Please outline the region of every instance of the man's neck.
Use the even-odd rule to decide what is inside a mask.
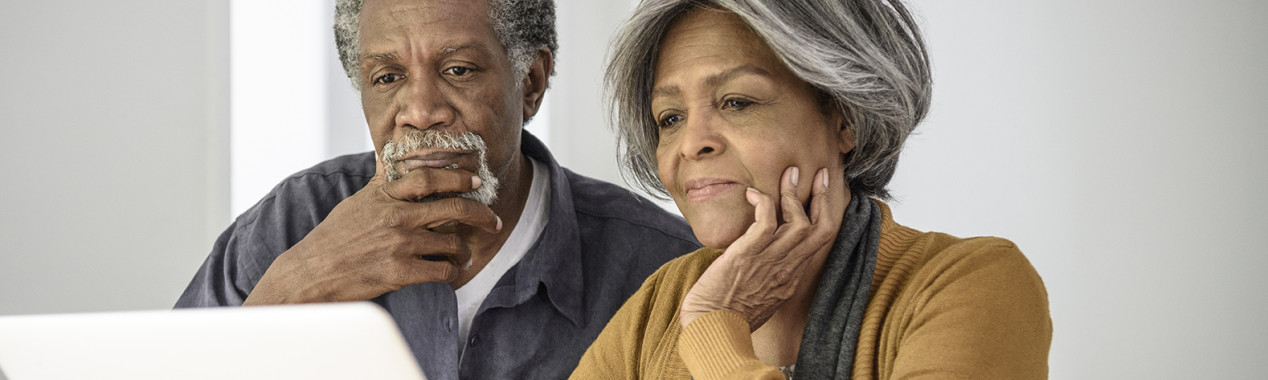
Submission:
[[[503,221],[502,229],[495,233],[490,233],[482,229],[469,227],[459,229],[459,233],[464,234],[464,242],[471,253],[470,267],[463,269],[458,278],[450,284],[456,289],[467,283],[487,265],[498,252],[520,220],[528,198],[533,180],[533,166],[528,157],[520,153],[511,162],[498,192],[498,198],[490,208]]]

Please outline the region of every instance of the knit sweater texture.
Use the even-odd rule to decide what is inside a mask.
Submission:
[[[960,379],[1046,379],[1052,331],[1046,290],[1036,270],[1013,243],[997,237],[957,238],[946,234],[918,231],[895,223],[889,207],[875,198],[883,214],[875,271],[854,360],[853,379],[955,378]],[[581,359],[572,379],[784,379],[778,368],[763,362],[755,355],[748,324],[739,314],[725,310],[711,312],[695,319],[684,331],[679,322],[679,308],[686,294],[709,265],[724,251],[705,248],[668,262],[644,282],[641,288],[620,309]]]

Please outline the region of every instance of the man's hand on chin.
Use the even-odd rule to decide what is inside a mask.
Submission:
[[[476,201],[459,197],[453,197],[427,202],[415,202],[433,194],[470,192],[482,185],[477,176],[466,170],[448,170],[428,168],[411,171],[398,180],[387,183],[381,169],[364,188],[338,204],[324,220],[302,240],[278,257],[267,270],[243,304],[252,305],[354,301],[367,300],[409,285],[427,282],[449,282],[455,280],[471,255],[459,233],[450,233],[455,222],[497,233],[503,224],[490,208]]]

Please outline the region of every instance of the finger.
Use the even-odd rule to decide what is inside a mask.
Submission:
[[[750,231],[755,227],[766,235],[773,235],[778,222],[775,216],[776,212],[774,205],[774,200],[769,196],[761,193],[760,191],[749,187],[746,197],[750,198],[750,203],[754,205],[755,211],[754,210],[755,222],[750,227]]]
[[[417,258],[422,257],[434,261],[440,260],[457,262],[464,256],[469,256],[470,252],[459,234],[424,231],[415,231],[407,244],[407,248],[400,250],[399,257],[410,258]]]
[[[416,260],[448,262],[464,269],[470,266],[472,255],[470,249],[464,241],[460,233],[444,233],[425,231],[413,231],[411,236],[406,242],[395,245],[404,249],[397,250],[395,259],[410,264]]]
[[[503,226],[502,220],[487,206],[474,200],[458,197],[452,197],[434,201],[409,204],[401,207],[401,213],[395,217],[399,218],[397,225],[407,228],[418,229],[434,229],[452,223],[459,223],[483,229],[491,233],[500,231]]]
[[[373,176],[367,185],[368,188],[371,185],[381,185],[387,182],[386,179],[386,173],[385,166],[381,157],[380,153],[376,150],[374,153],[375,163],[375,172]]]
[[[800,245],[808,247],[821,247],[833,244],[838,231],[840,227],[839,223],[840,219],[834,218],[833,215],[843,215],[843,210],[836,210],[833,205],[839,203],[833,193],[828,190],[833,172],[825,168],[820,170],[813,182],[811,205],[812,225],[807,231],[794,239],[788,239],[784,241],[776,240],[771,246],[778,246],[789,245],[789,247]],[[808,249],[807,252],[813,252],[817,249]]]
[[[456,280],[461,270],[458,264],[450,261],[433,261],[415,258],[408,261],[405,267],[409,268],[408,273],[404,273],[400,280],[402,284],[409,285],[430,282],[450,282]]]
[[[812,193],[810,201],[810,222],[815,225],[820,225],[820,218],[828,212],[828,208],[829,200],[827,196],[829,177],[827,168],[822,168],[817,171],[812,183]]]
[[[776,226],[773,216],[775,212],[772,199],[754,188],[748,188],[746,192],[746,198],[755,208],[755,220],[740,237],[727,248],[727,252],[733,251],[750,253],[762,251],[774,238],[774,233]]]
[[[806,216],[803,204],[798,194],[799,172],[799,168],[794,166],[785,170],[784,174],[781,179],[780,192],[780,203],[781,213],[784,223],[793,224],[793,227],[799,228],[809,224]]]
[[[398,180],[389,182],[382,187],[382,191],[391,198],[406,201],[416,201],[434,194],[460,193],[472,191],[482,185],[482,181],[471,172],[459,169],[422,168],[413,170]]]

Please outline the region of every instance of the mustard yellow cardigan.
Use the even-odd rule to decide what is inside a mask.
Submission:
[[[962,239],[940,233],[921,232],[895,223],[886,204],[879,202],[883,217],[876,267],[854,361],[853,379],[959,378],[968,379],[1046,379],[1052,330],[1046,291],[1037,272],[1012,242],[994,237]],[[695,319],[684,332],[679,322],[679,307],[688,290],[722,251],[705,248],[667,263],[644,282],[640,290],[623,305],[582,358],[571,379],[784,379],[781,371],[755,357],[748,324],[736,313],[720,309]]]

